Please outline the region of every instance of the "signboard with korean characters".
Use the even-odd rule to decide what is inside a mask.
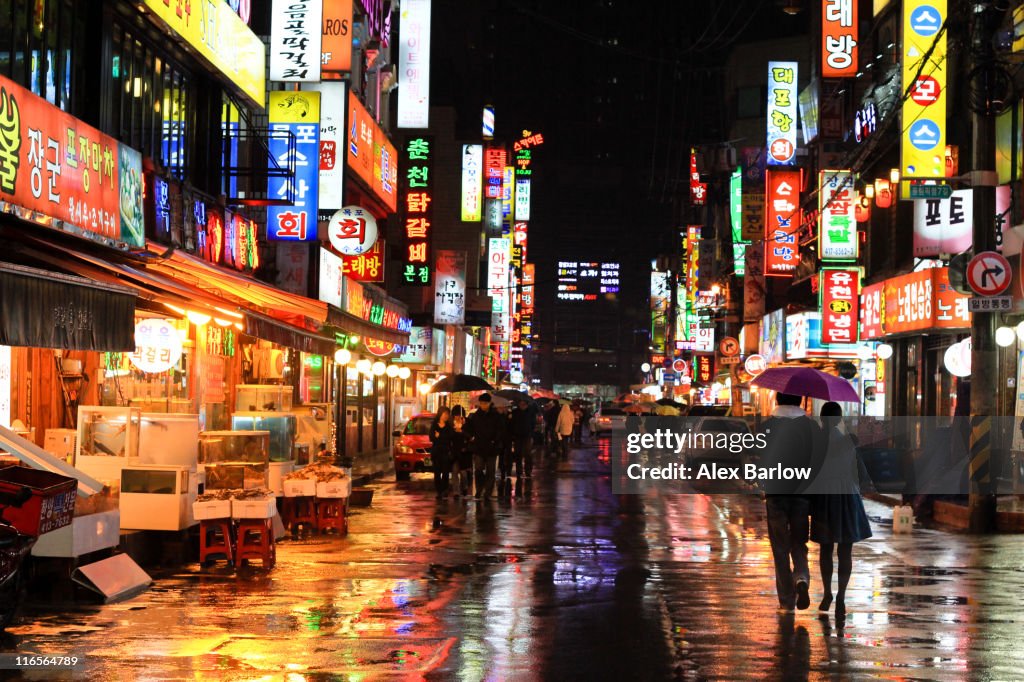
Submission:
[[[824,170],[819,172],[819,255],[822,261],[849,261],[857,259],[859,250],[855,206],[854,178],[851,172],[846,170]]]
[[[318,180],[318,205],[317,220],[328,222],[333,214],[344,206],[343,195],[346,140],[345,114],[346,106],[346,84],[342,81],[327,81],[308,85],[307,89],[319,92],[321,96],[319,130]]]
[[[902,84],[901,92],[911,93],[902,103],[901,174],[907,180],[917,177],[939,178],[945,175],[947,42],[943,27],[947,13],[947,0],[904,0],[903,5]]]
[[[766,173],[766,182],[765,255],[763,271],[765,275],[786,276],[790,275],[800,261],[799,244],[797,236],[801,218],[799,209],[800,205],[801,171],[795,170],[769,169]]]
[[[480,222],[482,217],[483,146],[478,144],[468,144],[462,146],[461,220],[468,222]]]
[[[438,250],[435,277],[434,322],[440,324],[461,325],[465,323],[466,269],[466,251]]]
[[[376,219],[367,209],[357,206],[347,206],[336,212],[332,217],[328,226],[328,236],[332,247],[339,253],[346,256],[353,256],[368,252],[378,238],[378,230]]]
[[[488,294],[492,300],[492,312],[505,312],[509,310],[509,299],[508,295],[511,240],[504,238],[489,238],[488,243],[488,259],[487,276]]]
[[[271,8],[271,29],[269,50],[270,60],[270,80],[288,82],[316,82],[320,80],[322,55],[321,48],[323,0],[273,0]]]
[[[313,91],[272,91],[269,95],[268,115],[271,130],[291,132],[295,137],[295,149],[289,149],[288,138],[273,135],[268,140],[269,151],[281,168],[287,168],[294,159],[295,177],[272,177],[268,179],[268,194],[271,199],[286,199],[290,192],[294,192],[294,205],[267,206],[267,236],[269,240],[312,241],[317,239],[317,219],[319,172],[320,93]]]
[[[386,135],[353,92],[349,89],[348,104],[347,137],[348,141],[347,160],[348,165],[367,188],[371,189],[376,197],[393,213],[397,208],[398,190],[398,165],[397,152]]]
[[[880,338],[885,335],[933,329],[970,328],[971,320],[968,305],[969,297],[954,290],[949,282],[948,267],[939,267],[926,269],[892,278],[864,287],[861,301],[862,313],[861,339]]]
[[[139,153],[69,115],[0,75],[0,200],[61,220],[90,234],[133,247],[145,246],[142,159]]]
[[[797,108],[798,104],[798,62],[771,61],[768,66],[767,129],[767,164],[771,166],[791,165],[795,162],[798,120]]]
[[[344,308],[346,301],[346,279],[344,275],[344,260],[336,254],[325,248],[319,248],[319,265],[318,296],[319,300],[333,305],[339,308]]]
[[[177,364],[183,352],[182,338],[175,324],[169,320],[154,318],[147,318],[135,323],[135,351],[128,356],[131,363],[140,370],[146,373],[159,373],[166,372]]]
[[[914,228],[913,241],[915,257],[934,256],[941,254],[958,254],[970,248],[973,242],[973,190],[955,190],[948,199],[919,199],[914,201]]]
[[[385,239],[378,238],[372,247],[364,253],[352,256],[343,256],[343,274],[347,277],[356,281],[380,283],[384,281],[385,267]]]
[[[428,326],[414,326],[410,329],[409,336],[409,343],[404,348],[403,353],[398,357],[398,362],[406,364],[430,364],[433,344],[433,328]]]
[[[433,205],[432,157],[433,137],[420,136],[409,139],[405,144],[404,153],[405,182],[403,186],[404,236],[401,277],[402,284],[413,286],[426,286],[430,284],[432,267]]]
[[[828,78],[854,77],[858,70],[858,23],[857,0],[824,0],[822,4],[822,76]]]
[[[430,84],[431,0],[403,0],[400,7],[399,38],[399,79],[397,124],[399,128],[427,128],[429,124]]]
[[[826,268],[820,271],[820,282],[819,287],[821,315],[821,341],[823,345],[855,343],[858,339],[860,281],[861,273],[859,268],[848,268],[838,269]]]

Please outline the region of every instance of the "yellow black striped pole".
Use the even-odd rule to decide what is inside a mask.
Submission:
[[[971,453],[969,469],[971,490],[971,494],[987,494],[991,492],[991,478],[990,474],[991,452],[991,429],[992,421],[990,416],[972,416],[971,421]]]

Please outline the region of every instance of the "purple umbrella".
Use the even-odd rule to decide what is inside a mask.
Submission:
[[[794,395],[811,397],[826,400],[850,402],[859,402],[860,398],[852,386],[845,379],[808,367],[777,367],[768,369],[751,381],[752,385]]]

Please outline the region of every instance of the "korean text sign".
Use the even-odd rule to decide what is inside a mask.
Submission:
[[[346,105],[346,83],[339,81],[326,81],[308,86],[307,89],[319,92],[321,96],[319,129],[320,127],[318,164],[319,174],[318,197],[318,220],[329,221],[332,215],[344,206],[344,170],[346,139],[346,130],[344,117]]]
[[[922,199],[914,201],[914,256],[935,256],[941,254],[956,254],[967,250],[973,244],[973,190],[955,190],[949,199]]]
[[[438,250],[435,277],[434,324],[445,324],[460,325],[465,323],[466,262],[466,255],[465,251]]]
[[[467,222],[479,222],[482,218],[482,161],[483,148],[480,144],[469,144],[462,147],[462,174],[461,219]]]
[[[320,81],[322,54],[321,49],[323,0],[273,0],[271,12],[270,61],[270,81],[315,82]]]
[[[801,172],[797,170],[767,170],[766,175],[765,261],[764,266],[764,275],[790,275],[799,261],[799,245],[798,234],[800,223],[800,200]]]
[[[269,206],[267,210],[267,236],[269,240],[310,241],[317,239],[317,217],[319,174],[320,93],[309,91],[271,91],[269,99],[269,122],[272,130],[290,131],[295,137],[295,179],[271,177],[268,182],[268,195],[277,200],[289,194],[289,183],[293,182],[294,206]],[[281,167],[288,167],[290,159],[287,139],[280,137],[270,137],[268,149]]]
[[[484,158],[486,185],[485,197],[493,199],[503,199],[503,182],[505,173],[506,157],[506,153],[504,149],[499,147],[487,147],[484,152]]]
[[[325,0],[323,10],[323,28],[321,40],[321,71],[325,78],[333,77],[338,79],[341,74],[351,70],[352,41],[352,0]]]
[[[431,250],[433,211],[433,184],[431,178],[433,137],[420,136],[411,138],[406,143],[403,157],[405,172],[404,195],[404,245],[401,280],[403,284],[425,286],[430,284],[432,260]]]
[[[796,152],[798,91],[798,62],[779,62],[771,61],[768,68],[767,137],[767,165],[791,165],[794,161]]]
[[[858,330],[860,279],[861,274],[859,268],[831,269],[827,268],[820,271],[821,323],[821,343],[825,345],[855,343],[858,339]]]
[[[828,78],[854,77],[858,70],[858,21],[857,0],[824,0],[822,4],[822,76]]]
[[[397,122],[399,128],[426,128],[429,124],[430,48],[431,22],[431,0],[405,0],[401,3],[400,14],[399,81]]]
[[[917,331],[935,328],[965,328],[970,326],[971,320],[968,305],[969,297],[956,292],[949,283],[947,267],[927,269],[892,278],[864,288],[862,299],[862,338],[878,338],[884,335]]]
[[[857,259],[859,249],[855,213],[855,197],[853,176],[850,171],[824,170],[819,172],[819,248],[820,256],[823,261],[848,261]]]
[[[488,294],[492,299],[492,312],[504,312],[508,310],[508,291],[511,241],[507,238],[489,238],[488,243]]]
[[[903,178],[926,177],[945,177],[946,87],[946,35],[943,27],[947,12],[947,0],[906,0],[903,4],[903,20],[902,91],[910,90],[910,96],[903,102],[901,119],[904,123],[901,141],[901,170]]]
[[[378,238],[370,249],[363,253],[351,256],[347,255],[342,256],[343,264],[343,274],[350,279],[363,282],[383,282],[385,267],[385,240]]]
[[[397,151],[369,113],[353,92],[349,90],[348,144],[347,161],[349,166],[366,186],[392,211],[397,210],[397,180],[398,176],[397,161]]]
[[[0,77],[0,199],[66,222],[93,234],[138,247],[144,246],[142,158],[139,153],[74,118],[5,78]]]

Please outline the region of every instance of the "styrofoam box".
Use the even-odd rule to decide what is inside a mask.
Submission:
[[[232,510],[231,515],[235,518],[251,518],[262,519],[271,518],[277,513],[276,500],[275,496],[266,498],[261,498],[242,500],[232,499]]]
[[[316,496],[322,498],[346,498],[350,496],[352,487],[351,482],[351,478],[346,477],[341,479],[325,482],[318,482],[316,486]]]
[[[232,515],[232,500],[222,500],[200,501],[193,502],[193,515],[196,521],[213,519],[230,518]]]
[[[295,479],[289,480],[287,479],[283,481],[283,492],[285,497],[289,497],[312,496],[316,494],[317,486],[316,481],[312,479]]]

